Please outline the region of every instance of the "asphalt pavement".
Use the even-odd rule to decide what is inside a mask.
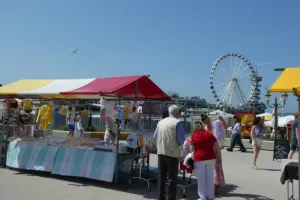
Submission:
[[[117,186],[110,184],[86,179],[55,176],[45,173],[34,173],[26,171],[18,171],[0,168],[0,200],[105,200],[103,199],[122,200],[155,199],[157,188],[156,182],[152,182],[152,192],[147,191],[147,184],[137,180],[133,180],[132,187],[127,190],[127,183],[122,183]],[[215,199],[228,200],[283,200],[287,198],[286,185],[280,184],[280,161],[272,161],[272,151],[262,151],[258,159],[258,164],[259,170],[253,170],[251,165],[252,161],[252,151],[242,153],[237,151],[229,152],[223,150],[223,165],[225,176],[226,186],[222,187],[221,195]],[[197,193],[196,184],[186,190],[187,199],[197,199]],[[157,159],[156,155],[151,155],[151,166],[157,166]],[[182,199],[182,190],[178,188],[178,199]],[[297,195],[298,184],[295,182],[295,195]]]

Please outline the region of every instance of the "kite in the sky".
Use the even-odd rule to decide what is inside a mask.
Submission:
[[[77,48],[73,50],[71,50],[71,53],[74,54],[78,51],[78,48]]]

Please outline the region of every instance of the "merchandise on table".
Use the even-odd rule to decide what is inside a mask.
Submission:
[[[114,143],[116,138],[116,134],[112,132],[113,131],[109,128],[106,128],[104,136],[104,141],[106,142],[110,142]]]
[[[135,149],[139,148],[144,147],[147,152],[155,152],[156,148],[156,143],[153,136],[153,131],[149,130],[141,130],[137,131],[128,135],[127,140],[127,146],[130,148]]]

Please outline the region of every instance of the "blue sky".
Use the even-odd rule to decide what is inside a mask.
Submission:
[[[263,85],[270,86],[280,74],[272,69],[279,67],[294,67],[299,66],[300,44],[300,28],[299,15],[300,1],[260,0],[245,1],[237,0],[215,1],[193,0],[188,1],[170,0],[92,0],[88,1],[70,0],[51,0],[46,1],[34,0],[25,1],[2,1],[0,8],[1,37],[0,41],[0,55],[1,83],[5,84],[24,78],[78,78],[101,77],[144,74],[151,74],[151,78],[165,91],[175,90],[182,95],[195,95],[203,97],[213,102],[213,97],[209,88],[209,72],[214,61],[223,54],[229,52],[238,52],[247,57],[253,64],[271,62],[269,66],[259,68],[259,72],[264,78]],[[297,109],[295,98],[289,98],[286,110],[292,112]],[[70,49],[79,48],[77,54],[71,56]]]

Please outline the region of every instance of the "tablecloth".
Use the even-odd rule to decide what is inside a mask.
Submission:
[[[57,156],[52,173],[53,174],[64,175],[69,176],[84,177],[99,180],[110,182],[113,181],[115,165],[115,153],[111,152],[100,151],[80,149],[67,147],[60,147]]]
[[[58,150],[59,150],[59,146],[45,145],[38,144],[34,143],[25,142],[17,139],[9,143],[7,155],[6,165],[9,167],[13,168],[31,170],[50,172],[52,171]]]
[[[43,145],[36,143],[17,140],[11,141],[8,148],[6,165],[11,168],[42,171],[50,172],[53,174],[68,176],[82,177],[104,181],[111,182],[114,180],[115,170],[116,154],[115,152],[107,151],[93,150],[81,149],[74,147],[70,147],[55,145]],[[134,154],[119,154],[119,158],[118,179],[123,177],[130,171],[134,158]]]
[[[286,180],[298,180],[298,163],[294,162],[290,162],[290,163],[286,165],[282,173],[280,180],[282,184],[284,184]]]

